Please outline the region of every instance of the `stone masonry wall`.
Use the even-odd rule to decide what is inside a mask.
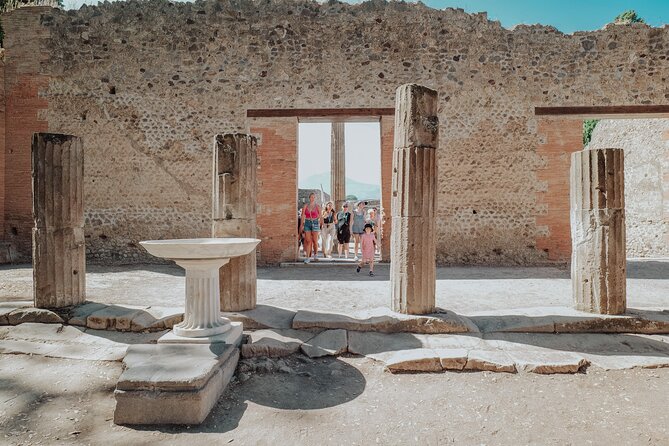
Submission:
[[[625,194],[627,253],[628,257],[669,257],[669,184],[665,178],[669,173],[669,119],[631,119],[627,120],[602,120],[595,126],[589,148],[624,148],[625,164]]]
[[[95,261],[147,261],[136,242],[146,238],[207,236],[211,222],[211,153],[214,134],[249,130],[253,123],[244,117],[247,108],[302,108],[393,107],[396,86],[410,81],[438,90],[440,129],[438,156],[437,258],[440,263],[534,264],[561,259],[544,240],[554,237],[550,215],[559,204],[543,197],[551,180],[541,173],[551,156],[540,150],[543,139],[533,107],[559,105],[669,104],[666,77],[669,73],[669,27],[651,29],[645,25],[609,26],[604,30],[565,35],[548,26],[519,26],[510,31],[487,19],[485,14],[470,15],[458,10],[435,10],[419,4],[373,1],[355,5],[294,0],[228,0],[179,3],[151,0],[108,3],[75,11],[23,8],[4,16],[8,60],[30,58],[19,35],[11,33],[13,23],[28,22],[45,37],[40,52],[48,55],[35,74],[50,79],[35,98],[49,130],[83,136],[86,154],[85,200],[88,257]],[[279,206],[283,197],[259,188],[259,207],[267,206],[262,194]],[[6,147],[29,152],[29,144],[8,141]],[[12,160],[7,159],[7,179],[14,175]],[[262,171],[262,153],[274,150],[259,144]]]

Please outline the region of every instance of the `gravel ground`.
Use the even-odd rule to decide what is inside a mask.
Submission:
[[[437,306],[463,314],[477,311],[531,307],[572,306],[569,270],[553,267],[448,267],[437,269]],[[353,266],[330,266],[311,265],[285,268],[258,268],[258,303],[293,309],[307,309],[340,312],[390,306],[389,269],[387,265],[377,266],[375,277],[355,273]],[[184,306],[184,274],[181,268],[168,265],[140,265],[136,266],[112,267],[90,266],[87,273],[87,295],[89,300],[111,304],[170,306]],[[628,272],[628,306],[634,308],[667,308],[669,301],[669,260],[629,261]],[[28,266],[0,266],[0,301],[21,300],[32,300],[32,269]]]
[[[197,426],[162,427],[158,426],[130,427],[115,426],[111,421],[114,407],[112,390],[121,370],[121,363],[78,361],[19,355],[0,355],[0,444],[16,445],[49,444],[162,444],[191,446],[201,444],[268,445],[370,445],[440,444],[477,445],[485,444],[506,445],[536,444],[547,445],[669,445],[669,369],[614,371],[589,370],[584,374],[560,375],[462,373],[391,375],[370,360],[361,358],[343,358],[312,361],[301,357],[291,357],[279,363],[262,360],[254,364],[245,363],[244,369],[254,368],[256,372],[243,375],[228,388],[204,424]]]

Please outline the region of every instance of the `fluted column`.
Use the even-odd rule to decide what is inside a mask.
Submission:
[[[622,149],[593,149],[572,153],[571,158],[570,185],[572,251],[571,274],[573,296],[576,308],[580,310],[603,314],[623,314],[626,309],[626,247],[625,224],[624,175],[624,155]]]
[[[34,306],[40,308],[60,308],[80,304],[85,301],[85,276],[86,272],[84,234],[83,191],[84,157],[82,140],[77,136],[45,133],[34,133],[32,143],[33,218],[33,282]]]
[[[251,135],[237,134],[216,135],[214,144],[213,175],[213,214],[212,237],[246,237],[255,238],[257,233],[256,216],[257,187],[256,182],[257,158],[257,139]],[[220,303],[222,311],[241,311],[256,308],[256,284],[257,280],[256,255],[255,250],[248,255],[234,258],[220,269]]]
[[[435,216],[436,210],[437,168],[436,152],[438,144],[438,122],[437,113],[438,95],[436,91],[414,84],[399,86],[396,94],[394,148],[393,155],[391,257],[391,284],[392,306],[393,311],[411,314],[425,314],[435,310],[436,260]]]
[[[333,201],[335,211],[339,212],[346,197],[345,180],[345,122],[332,122],[331,133],[331,200]]]
[[[215,297],[220,287],[219,273],[229,263],[228,259],[192,260],[176,259],[176,263],[186,269],[186,287],[185,291],[186,297],[185,305],[184,320],[173,327],[173,333],[179,336],[190,337],[201,337],[218,335],[230,329],[230,321],[221,316],[220,300]]]

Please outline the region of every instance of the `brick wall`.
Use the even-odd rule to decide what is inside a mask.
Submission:
[[[4,81],[5,67],[4,61],[0,61],[0,242],[4,237],[5,229],[4,225],[5,217],[5,152],[6,148],[5,143],[5,121],[6,117],[5,110],[5,93],[4,89],[5,83]]]
[[[32,14],[23,14],[17,10],[5,14],[2,19],[5,32],[5,56],[4,75],[5,97],[5,126],[3,151],[5,156],[4,201],[5,218],[4,225],[4,238],[11,243],[20,255],[18,260],[28,260],[31,249],[32,209],[31,176],[31,155],[30,146],[33,132],[41,132],[49,130],[43,112],[48,106],[48,101],[39,93],[48,87],[48,77],[41,74],[41,64],[48,57],[44,52],[45,46],[44,41],[50,37],[49,28],[41,25],[40,12],[48,12],[52,8],[40,7]]]
[[[390,255],[391,215],[392,164],[394,145],[394,116],[382,116],[380,122],[380,128],[381,136],[380,143],[381,147],[380,151],[381,165],[381,194],[382,208],[384,212],[385,223],[383,226],[383,237],[381,245],[381,255],[383,261],[390,261]]]
[[[14,86],[13,123],[7,130],[7,180],[6,211],[19,235],[29,239],[29,217],[29,133],[47,128],[83,136],[87,161],[85,183],[87,255],[94,262],[148,261],[136,241],[152,238],[179,238],[206,234],[210,225],[211,139],[217,133],[265,127],[267,139],[283,145],[297,130],[272,131],[262,123],[249,123],[244,112],[250,108],[316,108],[393,107],[397,85],[412,82],[439,90],[440,143],[438,148],[439,178],[437,201],[437,260],[443,264],[538,264],[568,257],[567,162],[574,145],[563,144],[566,151],[541,143],[561,135],[539,134],[534,106],[625,104],[669,104],[664,73],[669,72],[669,29],[636,24],[566,35],[538,24],[505,29],[482,14],[471,15],[455,9],[436,10],[414,2],[368,2],[359,5],[277,0],[258,7],[253,1],[205,0],[196,4],[161,2],[109,2],[75,11],[23,8],[2,17],[9,40],[5,84]],[[279,189],[266,188],[259,207],[269,216],[292,217],[296,209],[279,209],[263,201],[292,203],[296,154],[277,160],[276,171],[290,165],[282,179],[266,178]],[[296,243],[276,223],[293,232],[292,224],[264,219],[265,260],[295,258]],[[31,36],[51,34],[39,49]],[[580,146],[580,124],[575,124],[573,139]],[[406,39],[405,24],[410,23],[414,38]],[[266,164],[279,155],[266,151]],[[49,73],[48,87],[45,81],[40,73]],[[552,168],[564,169],[564,178]]]
[[[288,261],[296,261],[298,254],[297,227],[297,171],[298,167],[297,144],[298,123],[296,118],[283,118],[279,119],[254,119],[250,124],[250,133],[258,137],[257,215],[258,235],[261,240],[258,257],[258,264],[275,264]]]
[[[541,140],[536,152],[541,159],[541,164],[536,173],[537,179],[540,183],[537,194],[537,213],[536,222],[539,234],[536,243],[537,249],[545,251],[549,261],[569,261],[571,254],[569,183],[570,157],[572,152],[582,150],[583,121],[579,119],[540,119],[538,125],[538,133]]]

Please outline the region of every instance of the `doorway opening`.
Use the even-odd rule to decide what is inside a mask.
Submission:
[[[351,122],[336,121],[335,126],[343,127],[343,139],[340,133],[333,137],[333,121],[317,122],[306,120],[298,122],[298,189],[297,194],[298,224],[298,257],[300,261],[352,262],[363,255],[359,242],[359,233],[367,222],[373,224],[376,237],[375,263],[380,260],[381,244],[384,211],[381,199],[382,184],[381,177],[381,127],[379,118]],[[314,227],[310,220],[314,216],[310,200],[312,193],[315,203],[322,212],[330,202],[332,211],[324,215],[323,224],[314,240],[313,231],[304,230]],[[347,209],[352,215],[349,219],[350,242],[346,244],[346,233],[337,217],[342,215],[344,203],[349,205]],[[344,186],[337,188],[336,182],[343,182]],[[306,205],[307,218],[303,220]],[[359,209],[357,203],[363,203]],[[314,245],[317,249],[314,257]]]

